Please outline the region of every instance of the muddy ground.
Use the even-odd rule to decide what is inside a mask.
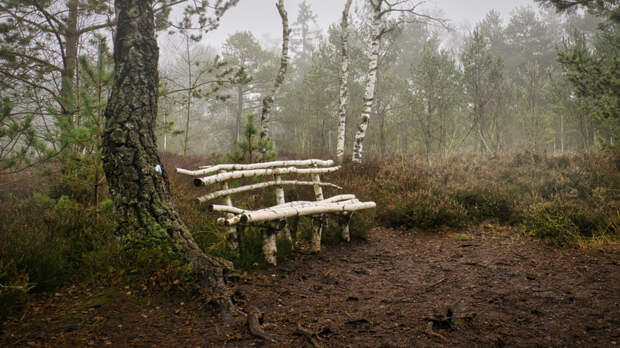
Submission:
[[[234,298],[241,309],[248,310],[251,305],[264,313],[264,329],[277,340],[273,344],[251,335],[242,318],[228,325],[218,320],[201,301],[176,300],[169,297],[146,295],[138,287],[96,288],[71,287],[55,293],[37,296],[25,312],[4,323],[1,334],[3,346],[223,347],[252,346],[285,347],[319,346],[332,347],[554,347],[563,346],[586,347],[612,347],[620,344],[620,251],[561,249],[549,247],[538,241],[522,237],[511,229],[492,225],[481,225],[471,230],[437,235],[417,235],[381,228],[375,229],[367,241],[361,240],[326,248],[318,255],[296,254],[294,258],[276,267],[241,277],[234,286]]]

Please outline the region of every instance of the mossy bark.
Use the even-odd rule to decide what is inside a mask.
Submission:
[[[158,72],[158,47],[156,41],[152,1],[136,0],[116,0],[118,17],[114,51],[115,67],[115,79],[111,96],[105,112],[106,126],[103,136],[103,165],[118,217],[118,231],[124,247],[139,252],[145,247],[163,250],[170,259],[183,262],[197,279],[209,298],[232,309],[223,274],[225,270],[232,268],[231,262],[208,256],[200,249],[181,220],[172,201],[166,171],[157,167],[160,163],[154,129],[157,113],[159,77]]]

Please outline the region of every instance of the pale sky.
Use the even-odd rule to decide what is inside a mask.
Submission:
[[[281,36],[281,21],[275,6],[275,0],[240,0],[239,4],[230,10],[223,16],[220,27],[216,30],[207,34],[204,38],[204,43],[213,46],[220,46],[228,36],[238,31],[251,31],[259,41],[279,41]],[[466,25],[470,26],[481,20],[491,8],[498,10],[506,20],[510,15],[511,11],[517,7],[524,6],[537,7],[533,0],[429,0],[419,8],[438,9],[443,9],[446,18],[455,26]],[[306,0],[317,17],[318,26],[325,32],[329,25],[339,22],[345,0]],[[288,12],[290,26],[294,23],[297,16],[297,9],[302,0],[285,0],[285,6]],[[353,9],[359,2],[363,0],[354,0]]]

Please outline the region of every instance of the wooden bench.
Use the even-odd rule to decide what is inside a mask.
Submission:
[[[227,226],[226,237],[227,244],[230,249],[238,252],[240,237],[247,226],[263,227],[263,251],[266,261],[271,264],[276,265],[276,237],[279,232],[294,245],[293,236],[296,236],[299,216],[312,216],[313,222],[311,245],[311,251],[320,252],[321,235],[326,223],[325,214],[333,214],[337,215],[341,230],[341,238],[350,242],[349,224],[353,211],[375,208],[375,202],[361,202],[352,194],[341,194],[328,198],[324,197],[323,187],[342,188],[334,184],[321,181],[320,174],[332,173],[340,169],[332,160],[302,160],[279,161],[249,164],[223,164],[201,167],[197,170],[189,170],[177,168],[177,173],[193,176],[195,185],[200,186],[219,184],[221,189],[196,198],[200,204],[222,197],[224,204],[211,204],[210,209],[226,214],[217,219],[218,223]],[[261,189],[275,187],[275,201],[276,205],[256,210],[241,208],[233,205],[231,195]],[[315,201],[285,201],[284,186],[297,185],[313,186]],[[231,188],[228,181],[245,178],[264,177],[271,177],[271,180]],[[298,180],[299,175],[310,175],[311,181]],[[283,175],[295,175],[298,177],[283,181]],[[287,218],[291,220],[289,225]]]

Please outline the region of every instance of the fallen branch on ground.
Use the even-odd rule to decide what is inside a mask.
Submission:
[[[263,315],[258,309],[254,307],[250,307],[248,311],[247,320],[249,329],[252,335],[263,339],[270,342],[274,343],[277,341],[273,337],[267,334],[263,331],[262,326],[259,321],[259,318]]]

